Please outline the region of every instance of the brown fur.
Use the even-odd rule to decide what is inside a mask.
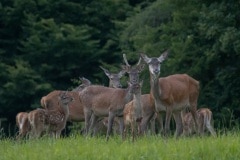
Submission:
[[[19,134],[17,135],[17,139],[22,138],[28,135],[26,134],[29,134],[30,130],[30,124],[28,118],[28,113],[26,112],[19,112],[16,116],[16,124],[19,129]]]
[[[211,134],[212,136],[216,137],[216,132],[214,130],[213,126],[211,125],[212,121],[212,113],[210,109],[206,108],[201,108],[197,110],[197,117],[198,123],[199,125],[197,129],[194,123],[192,115],[190,112],[184,114],[183,117],[183,134],[186,135],[190,135],[198,130],[199,131],[201,135],[203,135],[205,130],[207,129]]]
[[[85,124],[86,134],[89,134],[89,130],[90,132],[94,127],[96,122],[99,117],[107,117],[108,115],[108,123],[107,140],[112,130],[112,126],[114,117],[119,116],[119,117],[123,116],[123,111],[125,104],[132,100],[132,95],[134,90],[134,86],[130,86],[128,89],[112,88],[102,86],[94,85],[93,85],[86,88],[81,92],[80,93],[79,92],[81,101],[83,104],[84,108],[85,120]],[[90,127],[90,118],[92,114],[93,121]]]
[[[150,94],[143,94],[145,95],[141,95],[141,101],[143,109],[142,112],[142,118],[140,119],[136,119],[135,112],[135,108],[134,106],[135,100],[133,100],[126,104],[123,112],[124,116],[124,120],[125,128],[124,137],[126,137],[127,127],[130,126],[131,126],[132,135],[133,137],[133,142],[135,137],[136,131],[136,127],[134,128],[132,127],[136,126],[136,122],[137,120],[141,120],[142,121],[138,123],[138,133],[142,132],[146,132],[147,126],[152,119],[155,118],[155,113],[154,102],[151,97]],[[155,133],[156,132],[152,130],[152,132],[153,132]]]
[[[73,91],[69,91],[68,94],[69,92],[72,96],[74,100],[73,102],[69,104],[69,114],[68,121],[81,122],[85,121],[84,120],[84,117],[83,106],[79,99],[79,92]],[[43,108],[50,110],[56,110],[56,107],[57,109],[59,105],[58,96],[62,91],[58,90],[57,90],[50,92],[50,93],[42,98],[44,102],[45,105],[42,105]]]
[[[71,93],[61,92],[58,98],[58,107],[54,110],[47,110],[47,122],[49,126],[49,132],[51,135],[52,136],[56,138],[59,138],[62,130],[65,128],[67,120],[69,117],[69,103],[73,101],[73,98]]]
[[[46,123],[47,119],[46,110],[44,109],[39,109],[41,108],[37,109],[36,109],[30,112],[29,111],[28,117],[31,127],[30,138],[38,138],[46,131],[47,125]]]

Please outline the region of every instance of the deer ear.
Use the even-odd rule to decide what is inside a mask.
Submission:
[[[169,51],[167,50],[165,51],[164,51],[158,59],[159,62],[163,62],[168,56]]]
[[[143,64],[142,62],[142,58],[141,55],[137,64],[137,68],[139,72],[142,72],[145,66],[144,62]]]
[[[118,74],[118,76],[120,79],[123,75],[124,77],[124,74],[127,72],[125,70],[121,70]]]
[[[87,86],[91,85],[91,81],[84,77],[80,78],[80,79],[82,83],[83,84]]]
[[[101,66],[100,67],[108,77],[110,76],[110,72],[106,69]]]
[[[150,63],[151,59],[146,55],[142,53],[140,55],[141,57],[147,64]]]

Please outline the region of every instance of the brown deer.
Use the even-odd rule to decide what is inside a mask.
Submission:
[[[127,106],[128,107],[124,109],[124,133],[122,133],[122,137],[124,138],[124,134],[126,138],[127,127],[131,124],[132,135],[132,139],[134,142],[136,130],[136,123],[138,120],[139,124],[143,116],[142,111],[143,110],[141,98],[141,90],[142,82],[139,82],[139,75],[142,71],[144,68],[144,64],[141,63],[142,59],[140,56],[138,63],[137,64],[133,66],[129,65],[128,61],[125,54],[123,54],[123,58],[126,65],[124,66],[123,67],[129,75],[130,82],[134,84],[139,84],[140,87],[135,92],[133,95],[133,100],[131,100],[135,102],[129,102],[125,107]],[[129,106],[131,105],[132,107],[130,108]],[[128,114],[130,115],[127,115]]]
[[[120,117],[123,116],[123,109],[126,103],[128,103],[133,98],[133,94],[138,93],[135,91],[139,90],[140,85],[139,85],[138,81],[139,75],[138,75],[143,68],[143,66],[145,66],[140,63],[140,59],[139,62],[135,67],[131,67],[127,62],[127,66],[123,66],[123,68],[129,75],[130,81],[128,84],[128,88],[126,89],[115,88],[111,88],[100,86],[91,86],[83,90],[80,94],[80,100],[81,98],[84,105],[85,122],[86,132],[86,134],[93,131],[92,130],[95,126],[96,121],[101,117],[105,117],[108,116],[108,127],[106,139],[108,140],[109,138],[110,133],[112,132],[112,128],[114,117],[119,117],[121,135],[123,135],[123,119],[121,118]],[[93,116],[93,120],[90,126],[90,121],[89,121],[91,113]]]
[[[16,116],[16,124],[19,129],[19,132],[16,138],[18,139],[27,136],[30,131],[30,124],[28,118],[28,113],[26,112],[19,112]]]
[[[96,85],[92,85],[86,88],[82,91],[79,93],[79,97],[84,107],[85,123],[85,134],[89,134],[95,126],[95,124],[99,118],[108,116],[108,128],[106,138],[108,141],[110,133],[112,132],[112,128],[114,117],[119,117],[123,116],[123,111],[125,104],[132,100],[134,92],[139,89],[139,84],[131,84],[129,81],[128,86],[129,87],[125,89],[119,88],[112,88]],[[90,126],[90,119],[92,115],[92,121]],[[123,121],[121,117],[119,121]]]
[[[157,115],[155,111],[154,99],[152,98],[150,94],[143,94],[145,95],[141,95],[141,103],[143,108],[142,109],[142,117],[138,124],[138,134],[142,134],[144,133],[146,134],[147,129],[149,126],[150,124],[150,129],[153,135],[154,134],[156,133],[155,126],[155,121],[160,121],[160,125],[162,121],[158,119]],[[135,104],[133,103],[136,103],[134,99],[133,101],[132,101],[125,105],[124,112],[124,122],[125,126],[131,125],[132,127],[135,122],[131,122],[136,119],[134,118],[135,114]],[[161,131],[162,126],[160,126],[160,131]],[[134,129],[132,128],[131,128],[132,130]],[[124,133],[125,135],[127,134],[125,133]]]
[[[58,100],[59,98],[58,106],[59,107],[54,110],[47,110],[47,124],[49,125],[49,129],[50,135],[51,135],[56,138],[59,138],[62,130],[65,128],[66,124],[69,114],[69,109],[68,107],[69,103],[73,101],[74,100],[71,94],[72,93],[62,92],[59,95]]]
[[[158,78],[160,71],[161,64],[167,57],[169,51],[166,51],[158,57],[154,57],[150,58],[144,54],[140,54],[143,59],[149,67],[150,77],[150,83],[151,89],[150,94],[154,97],[155,105],[155,111],[158,113],[166,112],[165,126],[164,131],[166,135],[170,130],[170,125],[171,115],[173,114],[174,119],[176,124],[176,130],[175,134],[177,138],[182,134],[183,128],[182,120],[181,115],[181,110],[187,108],[191,111],[194,120],[197,125],[197,113],[196,115],[198,97],[199,93],[199,82],[186,74],[177,74],[171,75],[167,77]]]
[[[125,70],[122,70],[118,73],[112,73],[108,70],[100,66],[100,68],[104,71],[105,75],[109,78],[109,87],[116,88],[122,88],[122,86],[120,80],[124,75],[125,74]]]
[[[183,135],[190,135],[194,132],[195,132],[199,131],[201,135],[204,135],[204,131],[207,129],[211,134],[214,137],[216,137],[216,132],[214,130],[213,126],[211,124],[212,117],[212,113],[210,109],[206,108],[201,108],[197,110],[197,115],[198,125],[199,125],[197,129],[196,127],[193,120],[192,114],[189,112],[188,112],[184,114],[183,112],[183,118],[182,116],[183,122]]]
[[[120,81],[122,77],[123,77],[126,72],[125,70],[121,70],[121,71],[117,73],[113,73],[106,69],[100,66],[100,68],[104,71],[105,75],[109,78],[109,87],[114,88],[122,88],[121,81]],[[94,127],[94,133],[92,134],[96,135],[96,133],[100,130],[104,130],[108,125],[108,117],[104,117],[101,121],[99,118],[98,122],[99,121],[96,125],[95,129]],[[121,128],[121,125],[119,121],[116,116],[116,118],[115,118],[113,123],[114,127],[113,127],[115,132],[120,132]],[[120,126],[120,128],[118,129],[114,126]]]
[[[80,78],[82,84],[80,85],[72,91],[68,91],[68,93],[72,93],[71,94],[74,99],[74,101],[70,104],[69,105],[69,114],[68,121],[81,122],[85,121],[84,120],[84,116],[83,107],[80,101],[79,100],[79,91],[83,90],[86,87],[92,84],[91,83],[88,79],[84,78]],[[54,110],[59,107],[58,106],[59,99],[58,98],[59,94],[63,91],[57,90],[50,92],[49,94],[41,98],[41,106],[46,109],[50,110]]]
[[[44,109],[39,108],[34,110],[33,110],[29,112],[28,117],[28,118],[31,128],[30,134],[30,138],[38,138],[43,135],[44,132],[46,132],[48,126],[47,121],[47,111]]]

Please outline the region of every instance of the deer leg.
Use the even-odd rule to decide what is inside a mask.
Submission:
[[[123,142],[125,140],[127,135],[127,131],[128,125],[126,124],[123,125],[123,131],[122,138]]]
[[[111,112],[109,112],[108,121],[108,126],[106,138],[107,142],[109,139],[109,137],[112,131],[112,128],[115,115]]]
[[[135,138],[136,134],[135,136],[136,132],[135,129],[136,131],[136,121],[134,118],[131,123],[131,128],[132,138],[132,142],[136,141],[135,140]]]
[[[189,109],[192,115],[195,125],[197,129],[197,134],[201,133],[200,132],[200,126],[198,125],[200,125],[198,120],[197,111],[196,113],[197,109],[197,108],[195,104],[193,105],[191,106],[193,107],[189,107]]]
[[[213,137],[216,137],[216,131],[215,133],[213,126],[212,128],[211,124],[207,124],[207,126],[206,126],[209,131]]]
[[[96,126],[96,122],[97,124],[98,117],[93,113],[90,120],[91,120],[91,123],[89,128],[89,132],[91,136],[95,136]]]
[[[165,132],[164,130],[165,133],[163,134],[168,135],[170,131],[170,123],[172,112],[172,110],[167,108],[166,112],[166,116],[165,127]]]
[[[165,113],[161,112],[160,113],[156,113],[155,112],[156,116],[155,122],[157,122],[159,126],[159,132],[161,135],[164,131],[163,126],[163,116],[164,118],[163,114]]]
[[[57,130],[59,131],[56,131],[55,135],[56,133],[56,139],[60,138],[61,132],[61,130]]]
[[[88,135],[90,126],[91,114],[91,112],[86,110],[84,110],[85,120],[85,135]]]
[[[120,135],[121,133],[122,137],[123,139],[124,126],[124,122],[123,117],[118,117],[119,123]]]
[[[101,119],[99,116],[96,121],[96,125],[95,123],[93,130],[93,135],[96,136],[97,135],[99,131],[101,131],[103,124],[105,127],[102,116]]]
[[[148,125],[151,119],[152,119],[151,124],[151,129],[154,134],[155,132],[155,119],[153,118],[154,114],[154,111],[153,113],[145,116],[143,116],[143,118],[140,124],[140,134],[146,134],[147,128]],[[154,129],[153,126],[152,125],[154,125]]]
[[[176,129],[175,136],[177,138],[181,135],[183,131],[183,127],[181,113],[180,112],[177,112],[173,113],[173,114],[176,125]]]

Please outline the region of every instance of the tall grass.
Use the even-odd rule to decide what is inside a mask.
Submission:
[[[240,132],[231,133],[226,133],[221,135],[216,138],[206,136],[202,138],[198,137],[182,138],[177,140],[174,138],[167,138],[167,139],[157,136],[140,137],[136,142],[132,143],[130,139],[123,142],[120,137],[112,137],[107,143],[104,137],[95,137],[93,138],[80,136],[73,136],[56,140],[56,139],[43,138],[36,140],[24,140],[18,141],[8,138],[2,139],[0,142],[0,160],[62,160],[78,160],[82,159],[86,160],[111,159],[117,160],[132,159],[149,159],[153,160],[155,159],[164,160],[168,159],[173,160],[179,160],[183,159],[186,160],[190,159],[203,160],[215,159],[219,160],[240,159]]]

